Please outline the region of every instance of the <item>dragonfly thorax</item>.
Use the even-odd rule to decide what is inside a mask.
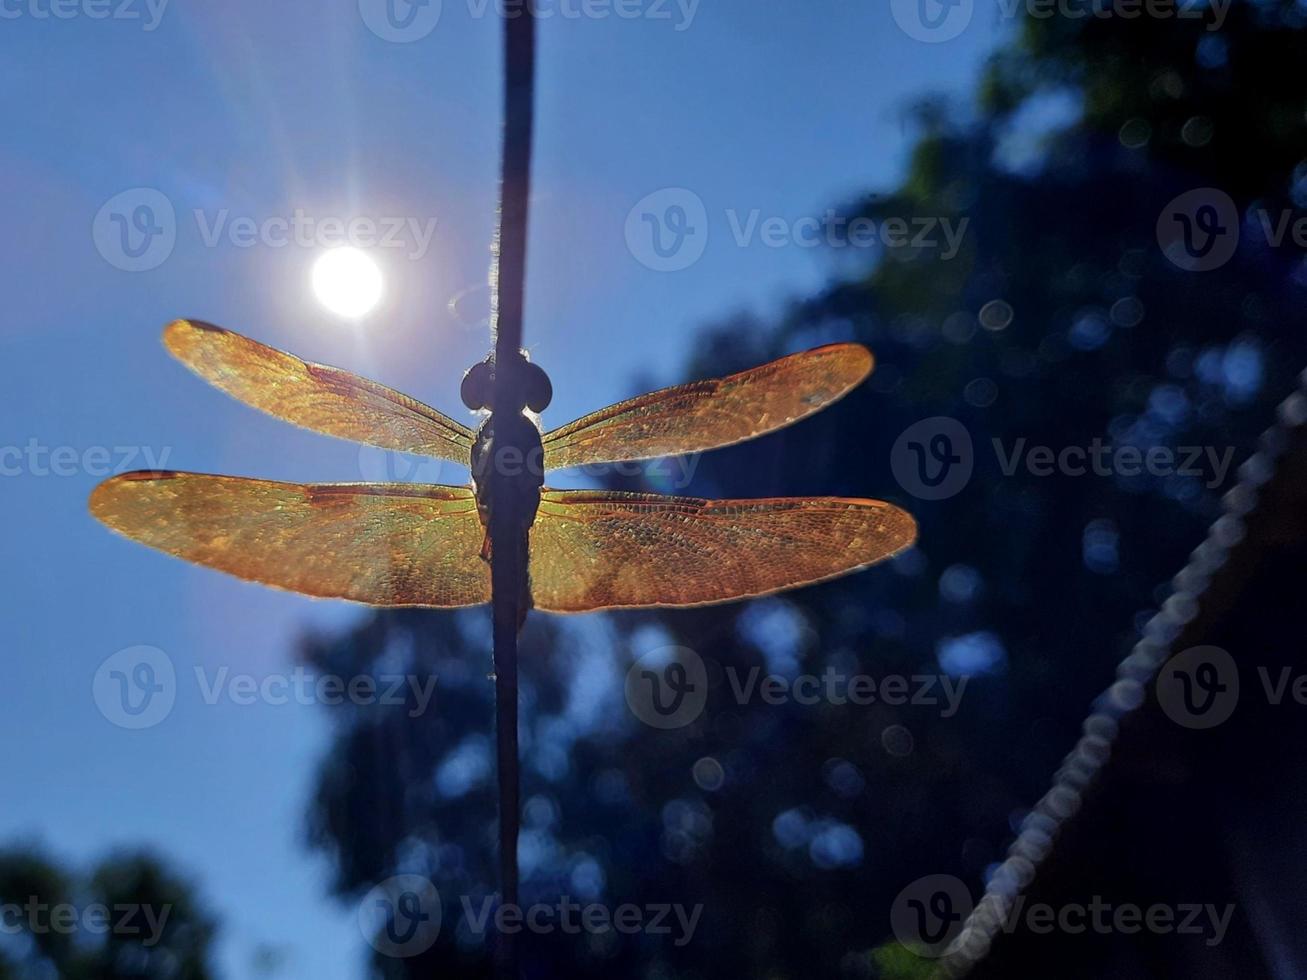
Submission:
[[[520,410],[511,412],[493,411],[485,420],[477,432],[471,451],[471,473],[480,517],[487,529],[492,528],[497,510],[514,530],[514,534],[523,536],[534,521],[544,480],[542,436],[536,422]]]
[[[546,373],[537,365],[532,364],[523,357],[517,357],[501,366],[492,359],[488,359],[473,366],[465,375],[461,387],[461,397],[467,407],[474,410],[490,409],[497,412],[518,413],[527,408],[536,413],[542,412],[552,400],[552,384]]]
[[[513,515],[512,523],[520,525],[523,535],[534,519],[544,478],[542,437],[535,420],[524,414],[525,410],[542,411],[552,398],[552,386],[546,373],[520,355],[500,363],[492,357],[473,366],[462,379],[461,394],[464,403],[473,410],[490,410],[477,433],[471,452],[471,470],[480,512],[488,527],[493,511]]]

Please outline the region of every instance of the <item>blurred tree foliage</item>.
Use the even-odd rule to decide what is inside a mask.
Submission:
[[[1293,2],[1235,2],[1219,32],[1208,19],[1027,18],[986,70],[976,108],[927,101],[912,111],[920,136],[902,186],[851,205],[840,217],[967,219],[961,252],[949,260],[930,247],[832,251],[832,285],[768,321],[745,315],[706,329],[684,376],[712,377],[822,342],[856,338],[878,354],[872,381],[833,409],[782,434],[704,457],[692,491],[707,496],[834,494],[886,497],[912,510],[922,525],[919,547],[886,567],[781,597],[711,609],[561,619],[533,616],[524,635],[524,900],[704,904],[703,921],[685,946],[666,936],[528,936],[533,976],[915,976],[925,964],[887,944],[891,900],[914,877],[947,871],[978,885],[1077,733],[1086,709],[1211,518],[1235,468],[1218,483],[1209,464],[1196,476],[1037,476],[1000,465],[1018,446],[1201,446],[1244,459],[1307,355],[1301,310],[1307,270],[1291,238],[1272,248],[1256,212],[1298,216],[1307,202],[1307,9]],[[485,943],[467,928],[458,897],[493,892],[493,740],[487,616],[383,612],[348,634],[307,640],[305,659],[326,673],[437,673],[434,708],[416,719],[403,709],[339,707],[337,745],[323,762],[310,836],[336,858],[338,894],[352,899],[395,872],[427,873],[445,896],[445,929],[426,957],[376,961],[379,976],[487,976]],[[949,717],[938,707],[737,704],[726,672],[936,674],[968,676],[960,711]],[[707,662],[712,689],[704,715],[681,731],[653,731],[635,721],[622,699],[623,676],[635,657],[671,643],[694,649]],[[960,420],[975,445],[975,475],[957,496],[934,502],[912,499],[891,477],[891,448],[908,425],[938,415]],[[1157,220],[1176,195],[1203,186],[1230,194],[1244,215],[1235,258],[1212,272],[1185,272],[1158,245]],[[624,486],[664,490],[651,478]]]
[[[189,885],[151,855],[127,853],[109,857],[85,875],[63,868],[38,850],[14,847],[0,852],[0,980],[31,980],[55,976],[67,980],[201,980],[213,976],[212,946],[217,924]]]

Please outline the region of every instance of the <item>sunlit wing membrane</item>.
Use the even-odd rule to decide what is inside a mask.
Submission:
[[[487,602],[490,598],[490,567],[478,557],[484,534],[471,489],[411,484],[290,484],[234,477],[173,472],[124,474],[101,483],[91,495],[90,510],[103,523],[130,538],[173,555],[253,581],[314,596],[347,599],[376,605],[457,607]]]
[[[646,459],[708,450],[744,441],[792,424],[841,398],[866,378],[873,367],[872,354],[858,343],[827,345],[724,378],[702,381],[656,391],[613,405],[547,433],[543,439],[545,468],[554,469],[588,464]]]
[[[395,390],[340,369],[308,362],[225,329],[198,321],[178,320],[166,327],[163,341],[171,353],[203,378],[235,398],[274,416],[321,433],[392,450],[441,458],[468,465],[474,433],[466,427],[423,404]]]
[[[762,595],[839,576],[893,556],[915,542],[916,524],[909,514],[883,501],[840,498],[806,498],[720,501],[641,494],[545,490],[530,538],[530,575],[534,606],[546,611],[573,612],[615,607],[692,606]]]

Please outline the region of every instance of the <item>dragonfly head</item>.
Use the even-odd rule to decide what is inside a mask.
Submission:
[[[501,369],[490,359],[475,364],[464,376],[461,387],[461,396],[465,405],[472,410],[487,409],[517,413],[527,408],[536,413],[542,412],[552,400],[552,385],[548,376],[541,368],[523,358],[517,358]]]

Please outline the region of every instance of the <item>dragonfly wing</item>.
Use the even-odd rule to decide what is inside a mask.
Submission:
[[[377,605],[458,607],[490,601],[490,567],[478,557],[484,535],[472,490],[466,488],[408,484],[292,484],[225,476],[173,472],[124,474],[101,483],[92,493],[90,507],[95,518],[128,537],[169,554],[246,579],[314,596],[346,599]]]
[[[917,524],[909,514],[882,501],[842,498],[805,498],[717,501],[646,494],[545,490],[530,538],[530,574],[534,606],[546,611],[571,612],[618,607],[701,605],[766,594],[839,576],[891,557],[915,542]]]
[[[308,362],[234,332],[199,321],[177,320],[165,328],[164,341],[169,351],[198,375],[235,398],[276,417],[322,433],[383,448],[441,458],[468,465],[474,432],[431,408],[395,390],[340,369]]]
[[[599,463],[647,459],[708,450],[744,441],[791,424],[837,401],[865,379],[873,367],[872,354],[862,345],[847,343],[824,346],[721,379],[702,381],[656,391],[600,410],[544,435],[544,467],[552,469]]]

